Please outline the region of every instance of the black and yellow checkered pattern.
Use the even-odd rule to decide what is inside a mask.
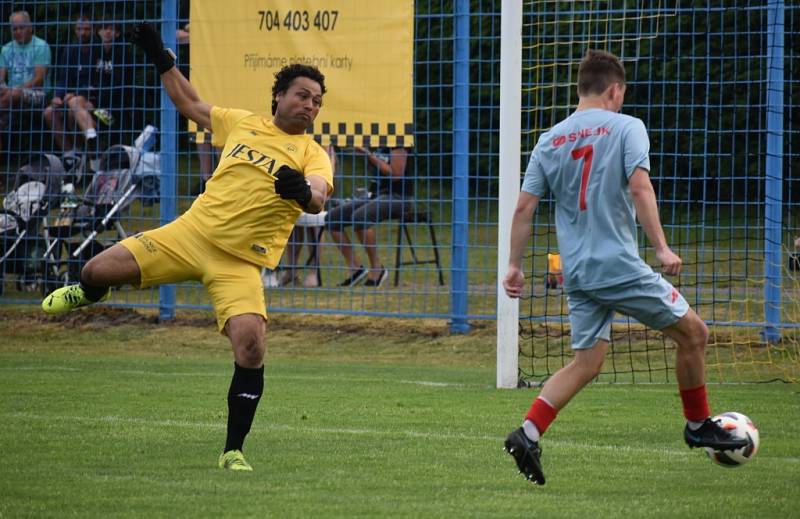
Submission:
[[[339,147],[352,147],[356,146],[368,148],[389,147],[414,147],[414,128],[412,123],[365,123],[355,122],[343,123],[317,122],[307,131],[319,142],[324,145],[329,143]]]
[[[315,140],[323,145],[332,144],[338,147],[352,147],[356,146],[368,148],[397,147],[414,147],[413,123],[398,124],[394,123],[337,123],[323,122],[314,124],[307,132],[313,135]],[[211,142],[212,135],[210,131],[205,129],[199,129],[194,121],[189,121],[188,128],[190,141],[198,144]],[[402,125],[402,131],[397,131]]]
[[[189,138],[190,142],[198,144],[212,143],[212,134],[209,130],[203,129],[197,129],[196,124],[194,129],[189,128]]]

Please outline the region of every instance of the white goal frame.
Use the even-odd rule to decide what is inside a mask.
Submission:
[[[519,300],[507,297],[501,284],[507,269],[510,251],[511,224],[520,189],[521,123],[522,11],[522,0],[502,0],[501,9],[500,111],[499,153],[498,235],[497,266],[497,322],[496,384],[498,388],[518,388],[519,346]]]

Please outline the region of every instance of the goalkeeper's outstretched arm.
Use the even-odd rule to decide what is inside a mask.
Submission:
[[[141,49],[155,67],[169,96],[180,113],[205,128],[211,128],[210,114],[212,106],[200,99],[195,89],[175,66],[175,56],[170,49],[165,49],[160,34],[151,24],[144,22],[135,26],[129,37],[131,43]]]
[[[211,121],[210,116],[212,105],[200,99],[195,89],[191,84],[176,67],[173,67],[161,75],[162,83],[167,93],[179,112],[184,116],[194,121],[201,127],[211,129]]]

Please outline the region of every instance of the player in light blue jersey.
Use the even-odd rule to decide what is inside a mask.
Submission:
[[[678,275],[683,260],[667,246],[650,177],[649,141],[643,121],[620,113],[626,89],[625,71],[618,57],[604,51],[590,50],[581,62],[578,74],[579,103],[574,113],[542,135],[531,155],[512,223],[509,266],[503,284],[508,297],[521,297],[525,283],[521,262],[531,231],[531,219],[540,199],[549,192],[555,197],[557,238],[563,265],[564,286],[567,293],[574,359],[548,380],[526,415],[523,425],[509,434],[504,445],[525,477],[536,484],[544,484],[539,440],[558,413],[580,390],[600,373],[609,345],[611,323],[616,312],[626,314],[672,338],[677,344],[675,367],[686,423],[684,438],[689,447],[708,446],[719,450],[745,447],[747,440],[738,440],[712,420],[705,389],[704,353],[709,330],[677,290],[638,256],[636,217],[655,250],[664,274]]]

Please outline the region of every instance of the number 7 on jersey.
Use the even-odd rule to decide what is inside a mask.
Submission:
[[[584,159],[581,178],[579,197],[579,208],[582,212],[586,210],[586,191],[591,169],[593,154],[593,145],[589,144],[572,150],[571,155],[573,160]]]

